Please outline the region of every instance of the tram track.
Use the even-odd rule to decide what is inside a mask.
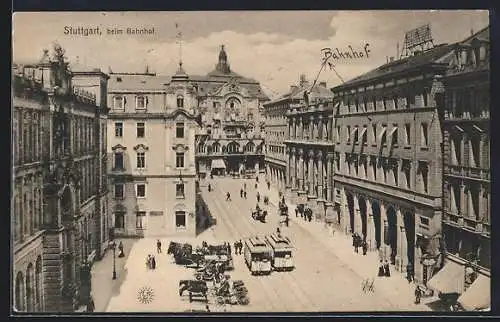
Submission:
[[[252,232],[250,235],[267,235],[275,232],[274,228],[275,226],[270,226],[271,219],[275,219],[275,214],[277,214],[277,210],[270,206],[266,207],[268,211],[268,222],[265,224],[255,221],[250,222],[250,212],[254,207],[252,201],[253,198],[247,199],[242,199],[239,196],[233,199],[232,203],[236,203],[243,212],[238,216],[231,216],[228,220],[232,222],[238,218],[237,222],[243,225],[242,229]],[[297,304],[299,304],[304,311],[311,311],[311,308],[315,308],[315,304],[311,302],[295,279],[287,273],[281,272],[273,272],[269,278],[269,282],[272,282],[276,286],[287,286],[292,292],[283,294],[291,294],[295,295],[291,304],[289,300],[283,302],[294,306],[289,309],[297,312]],[[256,190],[252,188],[247,189],[251,197],[253,191],[256,197]],[[278,295],[274,286],[272,289],[276,296],[283,298],[283,296]],[[225,185],[229,184],[226,182],[219,182],[218,187],[222,184]],[[245,210],[242,209],[248,209],[248,217],[245,216]]]

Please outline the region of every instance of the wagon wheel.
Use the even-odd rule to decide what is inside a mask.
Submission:
[[[196,280],[201,281],[202,279],[202,275],[200,274],[196,274],[195,276]]]
[[[216,301],[217,304],[220,305],[224,305],[225,303],[225,298],[222,296],[217,296]]]

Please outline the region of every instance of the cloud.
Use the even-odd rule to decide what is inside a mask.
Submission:
[[[321,49],[326,47],[337,48],[341,51],[348,50],[349,44],[356,50],[363,50],[365,44],[369,44],[370,56],[364,59],[337,62],[337,70],[345,80],[355,77],[386,62],[386,56],[396,56],[398,42],[401,50],[405,31],[430,21],[436,43],[458,41],[468,36],[471,28],[477,31],[488,24],[488,13],[484,11],[440,11],[436,12],[424,11],[342,11],[325,13],[307,12],[307,19],[300,20],[300,14],[288,15],[282,13],[250,14],[226,12],[205,13],[189,24],[186,19],[194,17],[189,13],[98,13],[43,13],[15,15],[13,25],[13,56],[16,61],[36,60],[40,58],[43,48],[48,48],[55,39],[66,49],[69,62],[75,62],[78,55],[81,63],[94,67],[99,67],[106,71],[109,65],[115,71],[143,71],[146,64],[159,74],[173,74],[177,68],[180,54],[179,46],[175,39],[174,21],[181,21],[185,37],[182,46],[183,68],[190,74],[204,75],[212,70],[217,62],[220,45],[225,44],[232,70],[244,76],[254,78],[277,92],[284,92],[297,81],[302,72],[312,81],[320,69],[322,55]],[[154,26],[156,33],[152,36],[121,36],[81,37],[63,35],[64,25],[96,26]],[[327,82],[330,87],[341,82],[333,71],[324,70],[318,80]],[[319,23],[314,24],[315,13]],[[328,16],[328,24],[323,22]]]

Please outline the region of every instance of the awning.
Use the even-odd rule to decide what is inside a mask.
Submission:
[[[226,169],[226,167],[225,163],[223,159],[213,159],[211,163],[211,169]]]
[[[491,299],[490,295],[491,291],[490,278],[483,275],[479,275],[475,281],[470,286],[458,299],[458,303],[467,311],[473,311],[478,310],[487,309],[491,307]]]
[[[464,276],[465,272],[464,267],[456,263],[449,261],[441,270],[428,281],[427,286],[432,289],[441,293],[446,294],[456,293],[461,294],[464,289]]]

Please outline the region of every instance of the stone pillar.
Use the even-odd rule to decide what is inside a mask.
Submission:
[[[390,251],[389,247],[385,242],[386,236],[386,232],[388,232],[388,224],[386,211],[384,203],[381,201],[378,203],[380,204],[381,226],[381,241],[380,254],[382,259],[384,260],[389,259],[390,255]]]
[[[314,140],[315,139],[314,136],[315,133],[314,132],[315,125],[314,124],[314,116],[311,115],[309,118],[309,136],[310,140]]]
[[[360,209],[359,204],[359,199],[357,194],[354,194],[353,198],[354,200],[354,232],[357,232],[361,237],[362,233],[362,226]]]
[[[318,165],[317,163],[318,174],[317,176],[318,180],[317,184],[318,188],[317,187],[318,193],[318,198],[322,200],[324,200],[325,199],[323,195],[324,180],[323,165],[323,152],[320,150],[317,155],[317,159]]]
[[[344,186],[343,188],[342,186],[341,193],[341,200],[340,204],[341,210],[341,227],[344,232],[344,233],[349,234],[349,231],[353,228],[351,227],[350,226],[349,210],[348,208],[347,197]]]
[[[299,163],[298,172],[299,182],[298,190],[300,191],[304,191],[304,152],[302,148],[300,148],[298,152],[299,156]]]
[[[295,148],[291,148],[290,161],[291,159],[289,169],[290,169],[289,176],[289,184],[290,184],[292,188],[296,188],[297,176],[297,167],[296,152]]]
[[[309,157],[308,162],[308,179],[307,177],[308,183],[309,183],[307,188],[308,194],[309,195],[314,195],[314,167],[313,162],[314,152],[311,150],[309,150],[308,157]]]
[[[327,187],[327,200],[330,202],[335,202],[334,198],[332,195],[332,186],[333,182],[332,177],[332,170],[333,154],[329,152],[326,156],[326,175],[327,179],[326,183]]]
[[[299,140],[303,138],[303,122],[302,117],[299,117],[297,120],[297,128],[298,132],[296,136],[296,139],[300,139]]]
[[[372,205],[371,200],[367,198],[366,201],[367,205],[366,210],[367,208],[367,241],[369,249],[370,250],[375,250],[376,248],[375,227],[375,221],[374,221]]]
[[[460,186],[460,208],[459,210],[462,215],[467,215],[468,217],[468,203],[467,201],[465,188],[466,188],[465,184],[462,182]]]
[[[396,210],[397,228],[396,226],[397,233],[396,260],[396,264],[395,266],[398,271],[403,272],[403,267],[405,267],[405,258],[406,254],[403,253],[403,244],[402,235],[404,231],[404,221],[402,216],[403,216],[400,208],[398,207]]]
[[[316,221],[320,222],[324,222],[325,220],[325,200],[318,198],[316,201],[317,205],[316,206],[316,218],[315,216]]]
[[[318,115],[318,136],[320,141],[324,141],[323,140],[325,136],[323,125],[323,117],[322,115]]]

